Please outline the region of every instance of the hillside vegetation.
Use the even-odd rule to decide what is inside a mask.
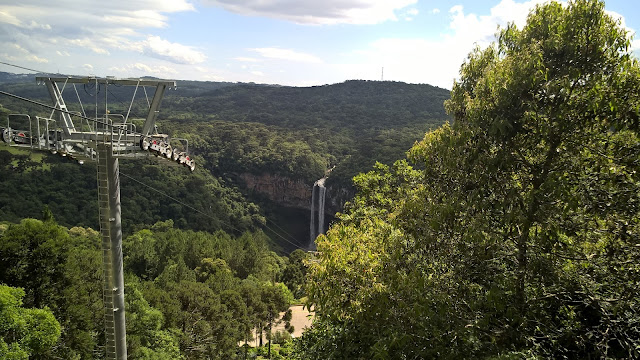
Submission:
[[[195,156],[199,168],[194,175],[153,161],[122,161],[122,193],[125,231],[135,229],[137,224],[149,226],[158,221],[172,219],[179,228],[213,231],[219,229],[234,232],[252,229],[270,220],[293,236],[269,234],[281,248],[291,251],[296,248],[280,237],[285,236],[299,246],[306,246],[308,239],[308,213],[294,213],[260,195],[246,191],[238,175],[243,173],[275,175],[301,181],[309,186],[333,168],[328,184],[351,191],[351,177],[370,168],[377,161],[390,164],[405,153],[429,129],[439,126],[447,118],[442,104],[450,92],[432,86],[389,82],[349,81],[339,84],[305,88],[244,84],[178,81],[178,89],[167,91],[161,107],[158,130],[189,141],[190,150]],[[43,165],[30,163],[24,156],[13,157],[5,152],[2,165],[7,169],[2,176],[5,187],[18,189],[15,193],[3,195],[8,206],[4,207],[0,219],[14,221],[39,214],[44,204],[48,204],[60,223],[66,226],[96,226],[97,213],[95,201],[95,171],[90,163],[82,169],[59,159],[45,157]],[[89,84],[75,86],[85,111],[90,116],[95,113],[95,97],[100,98],[98,112],[103,113],[102,96],[108,93],[110,114],[126,114],[135,87],[115,86],[106,87]],[[0,77],[0,89],[49,104],[50,100],[46,88],[35,84],[35,76],[2,73]],[[9,97],[2,97],[0,123],[4,124],[9,113],[49,116],[49,110]],[[130,112],[137,123],[146,113],[144,95],[139,92]],[[65,93],[70,111],[82,111],[70,84]],[[205,213],[195,211],[161,194],[165,194]],[[46,176],[41,168],[45,168],[59,176]],[[47,162],[57,165],[50,169]]]
[[[244,359],[267,355],[265,348],[253,349],[239,345],[258,329],[265,331],[290,316],[278,313],[303,295],[315,312],[313,326],[293,341],[284,332],[273,336],[273,359],[640,359],[640,141],[640,64],[631,52],[631,39],[623,26],[604,11],[603,1],[575,0],[565,5],[552,1],[535,7],[522,29],[510,24],[489,47],[472,49],[444,106],[454,121],[423,133],[404,158],[390,165],[380,163],[353,178],[358,192],[326,234],[318,238],[316,254],[295,250],[286,259],[270,249],[267,235],[257,228],[262,216],[227,179],[236,171],[289,173],[309,171],[303,178],[315,179],[316,172],[335,164],[334,182],[348,178],[346,164],[360,156],[376,156],[380,144],[367,148],[368,141],[398,137],[408,141],[420,126],[430,127],[438,116],[424,114],[407,104],[406,119],[395,118],[384,102],[407,84],[356,82],[306,89],[226,84],[189,96],[170,95],[166,101],[175,121],[162,123],[173,133],[189,137],[205,168],[187,176],[147,162],[133,164],[131,170],[178,196],[195,196],[188,201],[213,201],[213,218],[190,218],[189,212],[160,215],[144,204],[153,194],[141,194],[139,212],[173,217],[185,220],[179,227],[171,220],[131,225],[123,241],[125,255],[128,351],[131,359]],[[56,359],[101,358],[104,352],[99,236],[93,229],[59,225],[47,207],[37,219],[15,219],[0,228],[0,357]],[[45,179],[60,166],[22,157],[12,149],[1,154],[5,190],[29,183],[29,174]],[[204,227],[239,221],[245,226],[232,231],[193,231],[190,222]],[[51,183],[45,196],[58,196],[49,205],[67,200],[58,198],[67,184]],[[199,118],[178,103],[212,109]],[[292,117],[270,105],[278,98],[287,99],[277,103],[300,116]],[[351,91],[369,100],[342,105]],[[297,95],[314,92],[318,109]],[[358,118],[376,105],[380,118]],[[390,92],[371,101],[380,85]],[[391,143],[383,154],[401,151]],[[343,96],[327,94],[332,87]],[[74,180],[84,176],[67,171]]]
[[[123,239],[125,281],[127,349],[129,359],[225,359],[242,358],[245,350],[237,345],[251,338],[255,329],[263,330],[289,320],[291,315],[279,316],[300,293],[304,270],[302,263],[307,254],[298,250],[289,258],[279,256],[269,249],[267,238],[261,231],[248,232],[235,236],[221,230],[212,233],[180,230],[169,220],[135,232]],[[24,219],[17,223],[0,225],[0,338],[0,357],[4,359],[101,359],[105,357],[105,322],[102,298],[103,281],[101,240],[98,232],[84,227],[69,228],[58,225],[49,211],[45,211],[41,220]],[[292,346],[286,331],[277,342]],[[296,330],[286,325],[288,331]]]
[[[630,41],[624,29],[604,12],[603,2],[579,0],[565,6],[554,2],[537,7],[521,30],[512,25],[500,32],[494,45],[471,52],[445,106],[455,121],[429,133],[410,150],[408,158],[389,167],[382,165],[356,178],[359,194],[330,231],[316,242],[320,260],[312,264],[308,283],[310,300],[317,312],[313,326],[299,345],[305,359],[640,359],[640,306],[637,294],[640,278],[640,66],[629,50]]]
[[[337,166],[331,180],[349,187],[353,175],[371,168],[375,161],[390,163],[403,156],[404,152],[428,130],[443,124],[447,117],[442,103],[450,96],[447,90],[427,85],[374,81],[349,81],[338,84],[304,88],[261,85],[187,81],[178,81],[178,89],[167,91],[161,107],[159,131],[191,140],[192,150],[209,170],[218,175],[227,172],[249,171],[256,174],[269,172],[313,182],[331,167]],[[134,87],[99,87],[89,84],[76,87],[87,114],[95,114],[95,96],[103,97],[108,92],[110,113],[126,114]],[[0,77],[0,89],[49,104],[50,100],[45,87],[36,85],[34,76],[5,74]],[[38,113],[47,117],[50,111],[4,96],[1,103],[13,112]],[[131,111],[132,117],[146,116],[146,101],[136,101]],[[68,104],[71,111],[81,111],[74,93]],[[144,99],[143,95],[138,94],[137,99]]]

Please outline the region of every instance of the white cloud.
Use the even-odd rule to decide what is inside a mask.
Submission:
[[[31,54],[26,56],[25,59],[27,62],[46,63],[50,62],[47,60],[49,59],[39,57],[39,56]]]
[[[94,68],[93,65],[89,64],[83,64],[82,67],[84,69],[87,71],[93,71]]]
[[[146,41],[142,43],[142,52],[147,55],[179,64],[193,64],[205,62],[206,57],[202,52],[195,50],[191,47],[175,43],[170,42],[157,36],[149,36]]]
[[[51,30],[51,26],[49,24],[43,23],[42,24],[37,22],[32,19],[27,22],[22,21],[17,16],[13,14],[8,11],[0,11],[0,23],[3,23],[15,26],[24,29],[34,29]]]
[[[251,74],[258,76],[264,76],[264,73],[260,71],[251,71]]]
[[[132,65],[130,65],[130,68],[140,70],[146,73],[150,73],[154,70],[152,68],[144,64],[140,63],[136,63]]]
[[[40,24],[32,20],[30,23],[25,26],[28,29],[36,29],[51,30],[51,26],[48,24]]]
[[[174,68],[161,65],[149,65],[137,62],[138,63],[134,63],[128,64],[122,67],[110,67],[108,70],[120,76],[127,77],[137,77],[141,76],[150,75],[162,77],[173,77],[179,72]]]
[[[248,57],[235,57],[234,60],[241,62],[253,62],[251,63],[259,62],[262,60]]]
[[[274,59],[286,60],[295,62],[314,63],[322,63],[321,59],[313,55],[305,53],[295,51],[290,49],[272,48],[255,48],[250,50],[258,53],[264,57]]]
[[[75,39],[69,40],[68,44],[73,45],[79,48],[88,49],[97,54],[104,55],[109,55],[110,53],[108,50],[96,43],[89,38],[79,38]]]
[[[489,15],[465,14],[463,7],[459,5],[451,8],[449,12],[452,18],[450,27],[454,32],[452,39],[463,42],[462,44],[466,49],[471,50],[474,43],[484,47],[494,40],[494,36],[497,31],[499,26],[504,28],[508,23],[513,22],[520,28],[526,23],[526,19],[529,13],[536,5],[546,2],[546,0],[531,0],[521,3],[516,3],[512,0],[503,0],[491,9]]]
[[[204,60],[204,54],[186,45],[174,43],[152,37],[145,33],[148,29],[168,27],[168,14],[183,11],[195,11],[194,7],[189,0],[112,0],[105,2],[90,2],[79,0],[66,0],[62,3],[43,0],[22,0],[14,5],[0,5],[0,48],[6,48],[18,43],[27,50],[31,61],[44,62],[45,55],[52,54],[66,56],[82,54],[88,56],[87,51],[103,56],[109,57],[120,51],[135,52],[177,63],[196,63]]]
[[[419,10],[415,8],[411,8],[407,10],[402,16],[405,21],[411,21],[419,14]]]
[[[466,49],[453,49],[449,43],[445,41],[418,39],[383,38],[373,42],[365,53],[366,58],[376,60],[367,64],[341,66],[343,70],[348,72],[347,78],[379,80],[381,75],[381,68],[384,67],[384,80],[402,81],[414,83],[425,83],[446,88],[450,88],[467,51]]]
[[[30,52],[19,44],[10,44],[9,43],[8,48],[12,48],[15,51],[20,53],[27,54]]]
[[[0,11],[0,23],[3,23],[12,25],[17,26],[21,26],[22,22],[15,16],[5,11]]]
[[[322,1],[312,0],[203,0],[204,4],[220,7],[228,11],[243,15],[269,17],[293,22],[301,24],[314,24],[312,25],[345,23],[352,24],[375,24],[397,19],[395,12],[408,6],[417,3],[417,0],[326,0]]]
[[[440,9],[436,8],[435,8],[430,12],[433,14],[438,14],[440,13]]]
[[[364,63],[357,63],[336,65],[339,71],[347,78],[380,79],[381,67],[384,67],[385,79],[415,83],[426,83],[446,88],[451,88],[453,81],[458,75],[459,67],[476,44],[482,47],[488,46],[490,42],[494,41],[498,26],[505,26],[514,20],[519,27],[524,24],[530,9],[544,0],[532,0],[522,3],[516,3],[511,0],[503,0],[490,10],[488,15],[465,13],[463,6],[453,6],[449,11],[450,20],[449,30],[438,37],[428,38],[382,38],[370,43],[368,47],[358,52],[354,52],[354,56],[366,59]]]
[[[23,62],[37,63],[41,64],[50,62],[49,60],[43,57],[38,56],[30,51],[19,44],[9,44],[4,48],[10,50],[11,54],[3,53],[2,56],[5,59],[9,61],[22,63]]]
[[[130,68],[136,69],[141,71],[147,74],[176,74],[177,72],[175,69],[164,66],[150,66],[140,63],[136,63],[132,65],[130,65]]]
[[[412,16],[417,16],[419,14],[419,10],[415,8],[412,8],[410,9],[405,13]]]
[[[138,10],[130,12],[121,11],[115,12],[111,14],[105,15],[104,20],[107,22],[117,24],[129,24],[135,21],[136,23],[136,27],[140,27],[163,28],[167,26],[167,17],[156,11],[150,10]]]

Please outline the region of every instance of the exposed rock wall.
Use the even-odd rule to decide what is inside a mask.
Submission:
[[[237,175],[244,182],[247,189],[265,195],[271,200],[279,204],[284,206],[309,210],[311,205],[313,184],[307,184],[300,180],[296,180],[286,177],[270,174],[265,174],[257,175],[246,173]],[[326,194],[325,213],[332,216],[337,212],[343,211],[344,202],[351,200],[354,195],[353,190],[333,187],[327,187]]]
[[[266,195],[271,200],[279,204],[289,207],[308,209],[310,208],[311,199],[313,184],[306,184],[301,180],[295,180],[281,176],[269,174],[256,175],[247,173],[239,174],[240,179],[244,180],[247,189]]]
[[[327,197],[325,207],[325,212],[333,216],[338,212],[342,212],[344,210],[344,206],[347,201],[351,201],[355,195],[354,189],[352,188],[349,189],[341,187],[331,186],[327,186]]]

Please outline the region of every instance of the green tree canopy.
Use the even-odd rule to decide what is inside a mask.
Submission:
[[[620,24],[605,13],[603,2],[593,0],[576,0],[564,5],[554,2],[535,7],[522,30],[511,25],[499,32],[497,42],[486,49],[475,49],[468,57],[445,105],[455,122],[430,133],[410,151],[409,160],[425,169],[417,171],[401,161],[392,168],[381,167],[357,179],[362,191],[340,223],[319,241],[320,263],[312,265],[310,298],[319,310],[316,325],[303,341],[309,358],[348,358],[350,353],[363,358],[524,358],[638,358],[640,316],[635,290],[640,284],[640,169],[637,160],[640,155],[640,67],[629,51],[630,38]]]
[[[23,308],[22,300],[25,295],[25,290],[0,284],[0,358],[14,360],[27,359],[31,356],[37,356],[46,353],[59,339],[61,332],[60,325],[49,309]]]

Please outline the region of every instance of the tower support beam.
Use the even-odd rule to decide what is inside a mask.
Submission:
[[[98,154],[98,194],[99,198],[101,234],[103,239],[103,254],[105,281],[104,297],[105,301],[105,309],[107,356],[117,360],[127,360],[125,309],[122,243],[121,207],[120,198],[119,165],[117,158],[113,156],[113,150],[111,144],[100,142],[97,146]]]
[[[69,114],[61,92],[56,82],[46,79],[44,81],[48,89],[53,103],[56,109],[62,110],[60,114],[63,120],[64,126],[62,126],[64,133],[68,136],[75,132],[75,128],[70,115]]]

